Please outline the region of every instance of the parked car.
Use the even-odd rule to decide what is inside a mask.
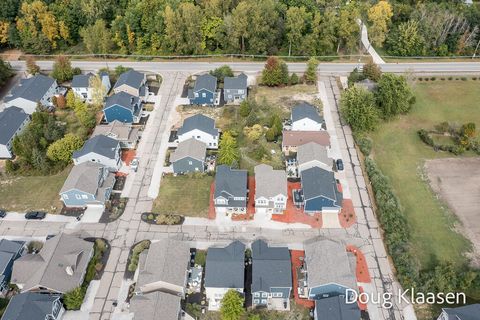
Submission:
[[[134,160],[133,158],[130,164],[131,169],[136,172],[138,168],[139,164],[139,160],[138,158],[134,158]]]
[[[6,217],[6,210],[0,209],[0,218],[2,218]]]
[[[46,212],[42,211],[30,211],[25,214],[25,219],[32,220],[41,220],[45,218],[46,216]]]
[[[336,162],[336,167],[338,171],[343,171],[344,169],[344,167],[342,159],[337,159]]]

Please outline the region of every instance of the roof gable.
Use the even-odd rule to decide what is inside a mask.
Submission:
[[[182,126],[178,129],[177,134],[182,135],[196,129],[209,134],[213,136],[218,136],[218,130],[215,126],[215,120],[201,114],[197,114],[192,116],[185,119]]]
[[[247,193],[247,170],[235,170],[225,165],[221,165],[217,167],[216,171],[215,184],[215,188],[214,197],[216,198],[226,193],[234,197],[246,197]]]
[[[50,88],[55,82],[53,78],[39,74],[30,78],[21,79],[19,84],[12,89],[9,95],[5,97],[4,101],[6,102],[11,101],[18,98],[23,98],[30,101],[34,102],[38,102],[43,98]]]
[[[174,152],[171,157],[171,162],[174,162],[184,158],[189,157],[196,159],[203,162],[205,160],[206,148],[206,144],[193,138],[191,138],[186,140],[179,143],[177,148]]]
[[[292,112],[292,120],[293,122],[307,118],[319,123],[323,122],[323,118],[319,115],[318,111],[314,106],[307,103],[300,103],[293,107]]]
[[[244,288],[244,265],[245,245],[239,241],[235,241],[223,248],[216,248],[212,247],[208,249],[207,254],[205,272],[205,287],[228,288]]]
[[[115,84],[114,89],[115,89],[123,85],[127,85],[131,87],[136,89],[140,89],[142,86],[145,78],[144,74],[139,72],[132,69],[121,74],[119,78]]]
[[[217,88],[217,78],[209,74],[202,74],[204,75],[197,76],[194,87],[193,91],[196,92],[201,91],[199,90],[203,89],[207,90],[213,93],[216,92]]]
[[[114,106],[119,106],[129,110],[133,113],[135,113],[139,108],[139,102],[140,102],[139,98],[122,91],[111,96],[106,99],[104,110]]]
[[[29,116],[20,108],[14,106],[7,108],[0,112],[0,144],[7,144],[12,138],[15,134],[19,128]]]
[[[110,159],[115,159],[117,155],[117,151],[119,146],[119,141],[115,139],[108,137],[104,135],[96,135],[85,142],[85,143],[81,149],[74,152],[72,157],[75,159],[82,156],[86,155],[90,153],[93,153],[104,156]]]
[[[247,81],[248,77],[243,73],[242,72],[239,76],[235,77],[225,77],[224,80],[224,89],[241,89],[245,90],[247,87]]]
[[[341,206],[342,198],[340,197],[341,193],[339,191],[337,187],[337,183],[333,172],[317,167],[312,167],[301,172],[301,178],[302,188],[305,200],[312,199],[318,197],[324,197],[336,201],[339,206]]]

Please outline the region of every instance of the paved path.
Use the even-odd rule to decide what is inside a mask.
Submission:
[[[360,20],[358,20],[358,24],[360,25],[361,31],[361,41],[364,47],[372,58],[374,63],[379,64],[377,65],[384,64],[385,64],[385,62],[376,51],[371,44],[369,40],[367,28],[365,24]]]

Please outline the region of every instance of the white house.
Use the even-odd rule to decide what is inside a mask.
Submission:
[[[322,130],[322,124],[324,123],[324,119],[320,116],[317,109],[313,106],[309,104],[305,103],[300,103],[292,108],[291,118],[292,126],[291,130],[296,131],[317,131]]]
[[[180,142],[193,138],[202,142],[206,144],[208,149],[218,149],[219,135],[219,130],[215,126],[215,121],[212,119],[201,114],[197,114],[184,120],[182,127],[179,128],[177,132],[177,138],[178,142]]]
[[[287,176],[285,170],[275,170],[270,166],[265,164],[261,164],[254,167],[256,188],[255,193],[255,209],[257,214],[262,214],[268,219],[270,219],[272,214],[282,214],[286,208],[288,196],[287,185]]]
[[[58,93],[58,86],[55,79],[40,74],[29,78],[21,79],[19,84],[13,88],[9,94],[4,99],[4,106],[6,107],[16,106],[23,109],[28,114],[32,114],[36,109],[38,103],[47,108],[53,107],[52,97]]]
[[[89,139],[80,150],[75,151],[72,157],[75,165],[77,165],[86,162],[93,162],[101,164],[109,168],[109,170],[114,172],[119,170],[121,166],[120,144],[118,140],[102,135],[98,135]]]
[[[71,87],[75,95],[84,101],[91,103],[93,98],[94,89],[91,85],[91,79],[96,76],[92,73],[81,75],[75,75],[73,78]],[[110,81],[109,76],[106,72],[101,72],[99,76],[102,82],[105,95],[110,91],[111,85]]]
[[[25,127],[29,123],[30,119],[29,115],[27,114],[21,109],[17,107],[10,107],[0,112],[0,158],[7,158],[9,159],[13,157],[12,148],[12,144],[14,139]]]

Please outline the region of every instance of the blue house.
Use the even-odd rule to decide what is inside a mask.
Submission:
[[[108,123],[112,122],[116,120],[125,123],[138,123],[140,119],[140,114],[142,107],[139,97],[137,97],[122,91],[111,96],[106,99],[105,106],[103,110],[105,119]]]
[[[312,167],[301,172],[301,183],[302,187],[304,211],[307,213],[316,213],[320,212],[325,213],[334,213],[336,214],[340,212],[342,206],[343,196],[339,189],[333,172],[317,167]]]
[[[205,74],[197,77],[195,84],[193,89],[189,90],[188,95],[189,100],[191,105],[218,105],[217,96],[217,78],[209,74]]]
[[[9,284],[11,278],[13,266],[14,261],[20,257],[21,257],[24,252],[26,247],[24,241],[11,241],[3,238],[0,242],[0,292],[3,293],[8,290]]]

